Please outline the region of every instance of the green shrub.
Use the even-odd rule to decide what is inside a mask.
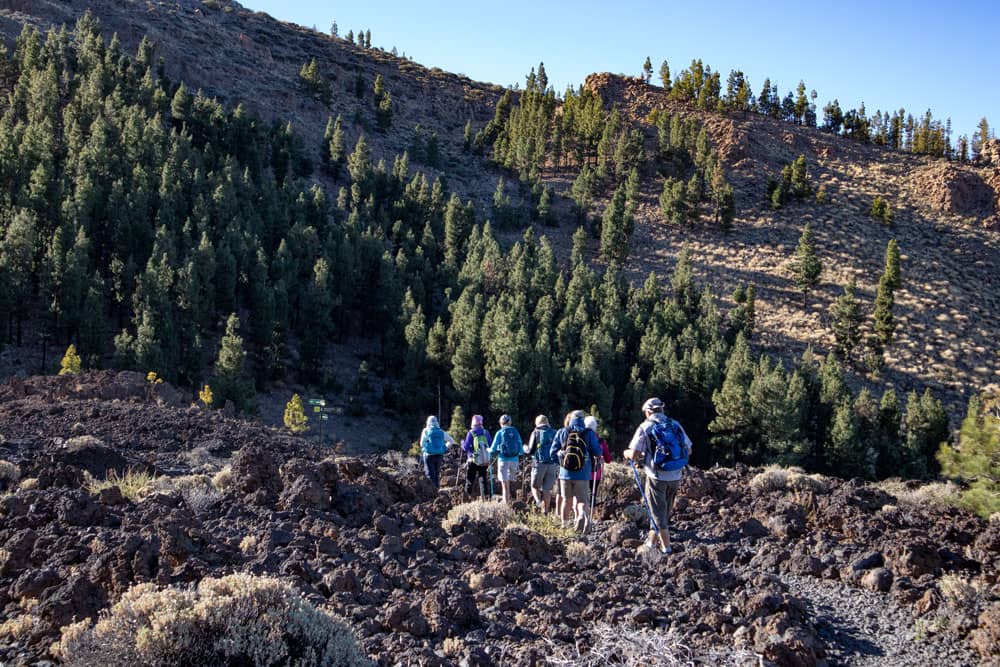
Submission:
[[[96,623],[86,620],[63,628],[61,640],[52,648],[57,657],[70,664],[142,665],[156,667],[171,665],[338,666],[369,665],[348,628],[329,613],[312,605],[290,584],[274,578],[235,574],[220,578],[204,578],[196,589],[178,588],[159,589],[153,584],[140,584],[127,591],[111,609],[104,612]]]

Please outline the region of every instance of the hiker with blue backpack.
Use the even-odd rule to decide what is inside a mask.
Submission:
[[[426,421],[426,425],[421,434],[421,452],[425,474],[432,482],[436,488],[440,488],[440,471],[442,460],[449,444],[455,444],[453,438],[439,426],[438,419],[434,416],[429,416]]]
[[[584,411],[576,410],[567,415],[565,427],[556,432],[550,452],[560,462],[559,477],[560,490],[563,500],[560,517],[564,526],[570,518],[570,508],[573,515],[573,526],[577,532],[584,533],[588,530],[591,521],[589,507],[591,459],[602,456],[602,450],[595,432],[586,428]]]
[[[506,504],[513,503],[513,486],[519,470],[519,458],[523,451],[523,443],[520,434],[512,424],[512,420],[509,415],[503,414],[499,421],[501,428],[495,435],[490,451],[493,454],[498,455],[498,476],[502,490],[502,501]]]
[[[491,435],[484,427],[483,415],[472,415],[470,429],[462,443],[462,449],[467,458],[467,464],[465,490],[466,496],[471,498],[478,480],[480,498],[492,498],[492,482],[490,471],[492,458],[490,452]]]
[[[692,450],[692,443],[680,424],[664,414],[664,403],[656,397],[647,400],[642,407],[645,420],[639,425],[624,455],[630,462],[643,503],[649,516],[651,525],[646,547],[651,549],[658,548],[661,553],[671,553],[669,523],[675,498],[686,466]],[[635,465],[637,460],[643,464],[645,483],[641,485]]]
[[[538,415],[535,420],[535,428],[529,437],[529,442],[524,448],[524,452],[531,460],[531,473],[530,482],[532,495],[536,506],[543,513],[547,512],[552,496],[552,492],[558,477],[559,469],[558,460],[551,454],[551,448],[556,432],[551,427],[545,415]]]

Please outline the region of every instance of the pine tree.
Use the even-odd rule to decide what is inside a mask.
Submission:
[[[662,60],[659,70],[659,74],[662,85],[666,92],[670,93],[671,83],[671,79],[670,70],[667,60]]]
[[[285,406],[283,417],[283,422],[286,428],[294,434],[298,434],[303,433],[308,430],[308,421],[301,398],[298,394],[294,394]]]
[[[942,444],[949,440],[948,419],[939,400],[935,399],[928,388],[919,398],[915,391],[908,394],[904,423],[905,429],[905,440],[908,462],[907,475],[913,477],[922,477],[936,472],[938,466],[935,456]]]
[[[1000,509],[1000,418],[985,409],[981,398],[973,397],[969,402],[966,415],[962,423],[957,447],[943,442],[936,455],[944,475],[965,480],[969,486],[962,494],[960,503],[985,518],[995,515]]]
[[[643,67],[643,75],[644,81],[648,84],[651,79],[653,71],[652,63],[649,57],[647,56],[644,62]]]
[[[378,129],[382,132],[387,132],[391,124],[393,115],[391,95],[387,91],[382,97],[376,112],[376,120]]]
[[[346,155],[345,148],[345,139],[342,120],[342,116],[338,115],[331,129],[327,147],[327,154],[332,173],[336,179],[345,160]]]
[[[896,239],[892,239],[888,242],[885,254],[885,265],[883,277],[887,282],[888,287],[894,290],[901,288],[900,253]]]
[[[713,393],[712,400],[717,417],[707,426],[712,435],[713,446],[722,448],[717,459],[733,463],[746,451],[755,438],[753,417],[750,405],[749,396],[750,385],[753,377],[754,367],[750,357],[750,348],[742,334],[738,334],[726,365],[725,378],[721,388]]]
[[[623,185],[617,188],[602,218],[600,252],[603,259],[613,266],[622,266],[628,258],[631,238],[634,228],[634,219],[626,210],[626,203],[625,186]]]
[[[879,283],[876,295],[874,311],[874,333],[882,350],[892,344],[896,324],[893,316],[894,299],[894,292],[885,273]]]
[[[796,285],[803,293],[804,302],[809,291],[818,285],[822,271],[822,264],[817,255],[814,236],[808,222],[803,228],[797,247],[793,268],[794,272],[794,281]]]
[[[853,276],[844,288],[844,292],[830,307],[830,313],[835,341],[835,350],[842,359],[850,359],[852,353],[860,339],[860,329],[863,318],[859,302],[856,296],[856,282]]]
[[[229,400],[238,410],[246,410],[253,395],[253,385],[245,367],[246,355],[243,345],[243,340],[239,333],[240,320],[234,313],[227,318],[225,333],[221,341],[219,353],[215,365],[215,401],[223,406]]]
[[[68,347],[61,361],[59,375],[75,375],[82,373],[82,364],[80,356],[77,354],[75,346],[71,344]]]

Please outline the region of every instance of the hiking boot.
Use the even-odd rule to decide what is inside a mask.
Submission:
[[[672,547],[668,545],[669,546],[660,546],[658,551],[662,554],[672,554]]]
[[[577,532],[581,534],[585,534],[589,526],[589,522],[586,516],[582,515],[576,519],[574,524],[574,528]]]

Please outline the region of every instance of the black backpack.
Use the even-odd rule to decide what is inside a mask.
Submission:
[[[573,472],[581,471],[585,465],[589,456],[588,447],[582,431],[568,431],[565,445],[563,449],[561,466],[568,471]]]

